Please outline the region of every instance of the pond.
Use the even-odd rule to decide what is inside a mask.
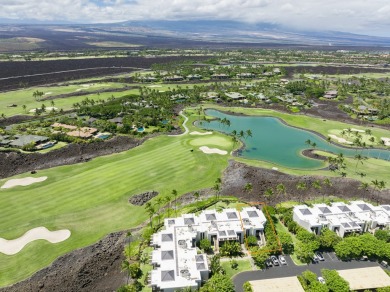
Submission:
[[[286,125],[276,118],[272,117],[246,116],[236,116],[223,113],[216,110],[208,109],[205,114],[221,119],[225,118],[230,120],[230,126],[223,125],[219,120],[214,120],[209,123],[203,122],[201,126],[205,129],[218,131],[230,134],[234,129],[238,133],[241,131],[251,130],[252,136],[241,140],[246,145],[238,155],[244,158],[253,159],[266,161],[291,168],[306,169],[315,169],[324,166],[323,162],[303,156],[302,151],[311,147],[304,142],[308,140],[317,144],[316,149],[327,151],[337,154],[342,153],[346,156],[353,157],[358,153],[364,156],[372,157],[386,160],[390,160],[390,151],[377,149],[368,149],[358,150],[341,147],[331,144],[327,141],[319,136],[309,131],[299,129]]]

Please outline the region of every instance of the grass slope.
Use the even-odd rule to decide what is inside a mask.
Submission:
[[[49,176],[45,182],[25,187],[18,187],[0,190],[0,212],[5,220],[0,220],[0,237],[11,239],[19,237],[31,228],[45,226],[51,230],[68,229],[72,232],[71,238],[61,243],[53,244],[41,240],[30,243],[18,254],[11,256],[0,254],[0,286],[5,286],[23,279],[52,262],[57,257],[72,250],[94,243],[108,233],[133,227],[147,219],[144,207],[129,205],[128,198],[133,195],[150,190],[160,191],[160,197],[170,193],[175,188],[179,194],[211,186],[227,165],[227,156],[207,155],[192,146],[191,142],[199,138],[208,146],[217,146],[222,149],[230,150],[232,146],[230,140],[217,138],[223,136],[216,134],[210,137],[210,145],[204,137],[190,136],[172,137],[162,136],[151,139],[135,149],[118,154],[97,158],[84,164],[65,166],[40,171],[35,176]],[[31,174],[24,174],[15,177],[25,177]],[[4,184],[6,180],[1,180],[0,185]]]

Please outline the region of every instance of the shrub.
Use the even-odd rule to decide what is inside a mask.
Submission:
[[[256,246],[258,245],[258,241],[256,237],[252,235],[250,237],[249,235],[246,239],[246,243],[247,241],[248,246]]]
[[[199,244],[199,247],[206,252],[209,252],[211,249],[211,243],[208,239],[204,238],[206,239],[202,239]]]

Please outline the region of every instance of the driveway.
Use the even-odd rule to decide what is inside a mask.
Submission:
[[[275,266],[264,270],[252,271],[243,272],[236,275],[233,279],[234,284],[236,292],[243,292],[243,284],[247,281],[278,278],[284,277],[288,277],[300,275],[304,271],[309,270],[319,275],[321,274],[320,270],[326,268],[324,269],[340,270],[362,268],[379,266],[378,262],[364,261],[357,261],[353,260],[347,262],[341,261],[336,257],[334,253],[324,253],[325,261],[310,264],[302,266],[295,265],[289,256],[285,256],[288,264],[280,266]]]

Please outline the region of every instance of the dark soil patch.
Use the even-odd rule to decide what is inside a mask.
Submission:
[[[382,204],[390,204],[390,190],[385,190],[380,193],[373,190],[366,191],[359,188],[360,182],[352,179],[339,177],[333,178],[329,178],[333,186],[327,186],[321,183],[322,187],[319,191],[312,187],[312,183],[316,180],[323,181],[326,177],[316,176],[295,176],[282,173],[278,171],[253,167],[231,160],[228,167],[224,172],[222,188],[222,194],[227,195],[233,195],[245,201],[261,201],[273,204],[288,200],[292,200],[301,201],[310,199],[316,197],[333,195],[348,199],[360,199],[362,198],[369,199]],[[267,198],[263,195],[267,188],[272,188],[275,190],[278,184],[283,184],[286,188],[286,194],[274,194],[271,198]],[[296,186],[298,182],[305,182],[308,187],[306,190],[297,190]],[[253,188],[251,192],[245,192],[244,187],[247,183],[251,183]]]
[[[88,161],[91,159],[99,156],[112,154],[128,150],[141,144],[145,141],[145,138],[141,139],[136,139],[125,136],[117,136],[109,140],[102,142],[97,142],[82,144],[70,144],[65,147],[42,154],[40,153],[33,153],[29,154],[12,152],[13,153],[0,153],[0,178],[9,177],[21,173],[44,169],[62,165],[68,165]]]
[[[133,196],[129,199],[129,203],[134,204],[132,205],[142,206],[147,202],[159,194],[157,191],[150,191],[152,192],[147,192],[143,193]]]
[[[121,272],[121,263],[124,259],[123,253],[125,241],[126,232],[112,233],[93,245],[79,249],[60,257],[49,266],[37,272],[30,278],[8,287],[0,288],[0,292],[18,292],[22,291],[27,292],[45,291],[49,292],[56,291],[60,292],[77,291],[114,291],[122,285],[126,283],[126,274]]]

